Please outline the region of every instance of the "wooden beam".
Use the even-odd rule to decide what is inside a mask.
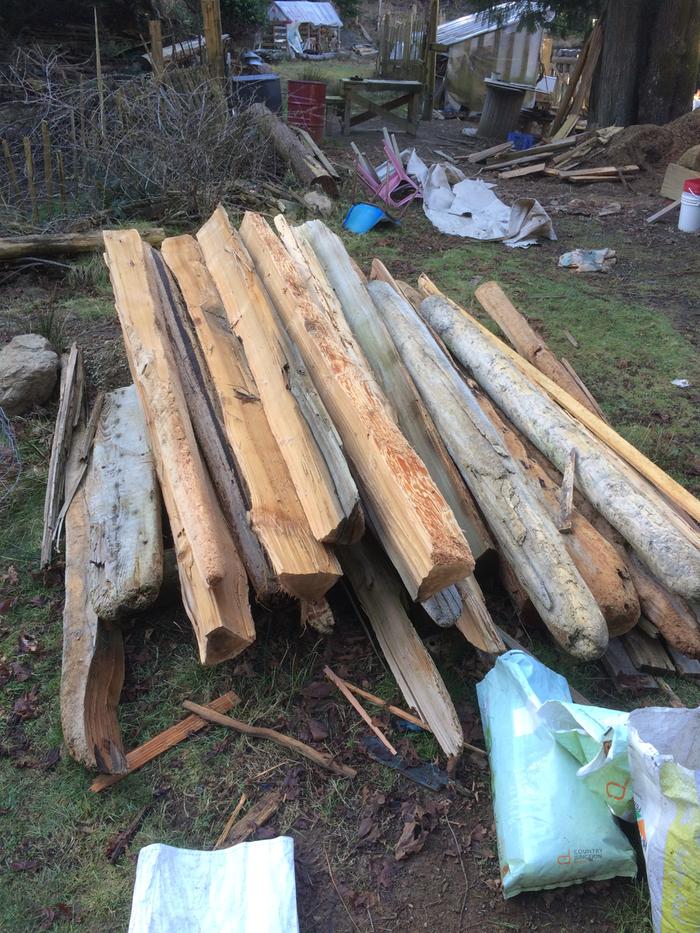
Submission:
[[[499,173],[499,179],[505,180],[522,177],[534,174],[538,174],[543,172],[546,166],[546,162],[537,162],[533,164]]]
[[[289,374],[294,362],[289,353],[289,341],[271,302],[260,281],[239,235],[232,229],[225,211],[219,207],[197,235],[201,250],[218,291],[230,325],[240,339],[258,389],[263,408],[314,536],[321,542],[341,544],[352,543],[360,538],[365,528],[357,488],[351,476],[334,431],[329,430],[323,449],[319,446],[289,387]],[[165,256],[180,243],[186,261],[188,237],[164,241]],[[324,458],[323,450],[334,443],[336,447],[329,465]]]
[[[148,249],[135,230],[105,234],[106,257],[132,375],[139,393],[148,428],[157,472],[173,536],[185,608],[195,629],[202,663],[212,664],[236,655],[253,641],[255,633],[248,600],[248,590],[244,567],[220,511],[194,436],[180,379],[166,335],[164,314],[154,287],[155,273]]]
[[[240,472],[249,491],[250,505],[248,520],[262,543],[280,586],[286,592],[296,597],[313,601],[321,598],[341,575],[340,567],[330,550],[314,538],[276,441],[271,432],[256,385],[239,341],[232,332],[218,291],[197,242],[191,237],[180,237],[164,241],[163,255],[177,281],[196,332],[218,399],[226,435]]]
[[[623,636],[623,642],[630,659],[638,670],[648,674],[658,674],[675,673],[675,666],[658,639],[652,639],[636,628]]]
[[[599,608],[568,553],[562,538],[518,464],[509,454],[498,431],[484,414],[473,394],[413,308],[384,282],[373,282],[369,287],[373,299],[446,444],[448,451],[473,494],[501,549],[552,635],[565,650],[582,659],[594,659],[604,653],[608,638],[606,623]]]
[[[101,250],[104,244],[103,235],[106,231],[97,230],[83,233],[59,234],[42,234],[0,238],[0,262],[37,257],[70,256]],[[166,235],[161,228],[155,228],[142,234],[144,240],[154,245],[158,245]]]
[[[311,376],[337,428],[360,480],[362,494],[384,546],[414,599],[423,600],[468,575],[473,568],[472,556],[451,512],[424,465],[391,419],[382,396],[362,361],[362,354],[346,324],[341,332],[332,310],[314,301],[307,285],[312,273],[309,267],[297,266],[263,218],[247,212],[240,233],[292,339],[296,341]]]
[[[162,81],[165,69],[163,51],[161,21],[158,19],[149,19],[149,37],[150,41],[149,50],[151,65],[155,81],[159,83]]]
[[[440,295],[445,303],[448,321],[470,328],[488,346],[490,351],[501,354],[525,376],[546,392],[548,396],[589,430],[593,436],[605,446],[595,446],[606,459],[611,458],[610,451],[620,457],[643,477],[649,481],[650,486],[644,486],[646,499],[654,498],[654,509],[664,511],[664,517],[659,522],[663,529],[669,522],[679,535],[688,536],[688,524],[679,525],[679,519],[659,497],[654,496],[654,488],[665,495],[696,520],[700,522],[700,502],[664,472],[567,392],[508,347],[462,308],[445,298],[427,276],[420,276],[419,285],[423,294],[431,296]],[[633,483],[634,472],[623,469],[627,482]],[[691,541],[690,558],[697,548]],[[687,546],[681,542],[681,550],[685,550]],[[545,404],[549,411],[548,401],[545,396]],[[544,397],[538,392],[534,398]],[[641,480],[635,487],[642,488]],[[611,462],[618,463],[613,455]],[[559,466],[563,470],[563,459]],[[671,576],[675,577],[671,566]],[[681,581],[681,589],[686,588]]]
[[[116,622],[124,612],[143,610],[154,602],[160,590],[163,573],[163,547],[159,492],[145,421],[136,389],[133,385],[109,393],[105,396],[92,447],[91,461],[85,480],[85,497],[89,514],[89,541],[90,557],[87,567],[87,585],[92,606],[101,620]]]
[[[201,0],[201,4],[203,20],[203,29],[206,42],[206,52],[209,75],[213,79],[223,81],[225,75],[220,0]]]

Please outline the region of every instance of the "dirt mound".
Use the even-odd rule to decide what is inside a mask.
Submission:
[[[600,163],[619,165],[626,164],[638,164],[644,171],[654,171],[665,168],[668,163],[675,161],[690,147],[700,143],[700,109],[688,113],[665,125],[645,124],[629,126],[616,135],[596,161]]]

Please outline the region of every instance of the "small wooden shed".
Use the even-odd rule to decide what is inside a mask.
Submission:
[[[312,0],[274,0],[268,7],[267,18],[272,28],[274,45],[285,47],[292,55],[308,53],[317,54],[337,51],[339,47],[340,30],[343,24],[332,2],[312,2]]]

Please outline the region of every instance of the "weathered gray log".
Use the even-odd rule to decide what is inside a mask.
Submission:
[[[104,246],[102,229],[80,233],[56,234],[43,234],[2,238],[0,242],[0,262],[26,258],[56,256],[67,256],[99,251]],[[159,245],[165,235],[163,228],[155,228],[141,233],[144,240],[153,245]]]
[[[433,297],[422,302],[421,313],[460,361],[470,369],[477,381],[524,434],[563,472],[571,447],[577,449],[576,485],[633,547],[645,564],[674,592],[688,598],[700,597],[700,538],[649,486],[648,491],[630,475],[632,471],[622,460],[539,390],[507,356],[481,333],[477,327],[451,303],[441,298]]]
[[[163,551],[160,496],[145,422],[135,387],[131,385],[106,394],[93,442],[90,464],[85,477],[85,496],[89,513],[90,558],[87,567],[87,585],[92,606],[101,620],[117,621],[123,612],[142,610],[154,602],[160,590],[163,571]]]
[[[600,657],[605,651],[608,639],[607,626],[600,610],[566,550],[562,538],[494,427],[482,411],[472,393],[426,326],[406,300],[384,282],[370,283],[369,290],[403,360],[420,391],[451,456],[478,503],[493,534],[541,617],[558,643],[574,656],[586,660]]]

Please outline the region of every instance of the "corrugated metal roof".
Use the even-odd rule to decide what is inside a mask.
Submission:
[[[268,19],[272,21],[310,23],[317,26],[341,27],[343,24],[331,2],[312,2],[312,0],[275,0],[268,9]]]
[[[437,43],[447,45],[453,45],[489,32],[515,24],[518,20],[526,5],[520,1],[503,3],[489,11],[483,11],[467,15],[438,26],[437,33]]]

